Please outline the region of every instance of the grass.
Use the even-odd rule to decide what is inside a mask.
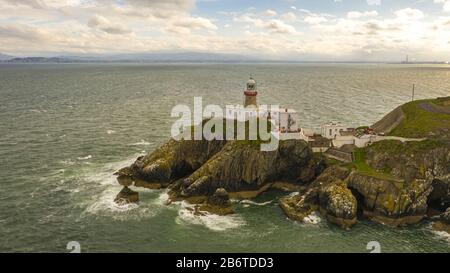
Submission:
[[[450,130],[450,115],[443,113],[433,113],[425,110],[420,105],[424,103],[428,103],[432,105],[438,104],[442,107],[449,107],[444,105],[445,101],[439,100],[421,100],[408,103],[402,106],[402,109],[405,115],[405,119],[389,134],[396,136],[414,138],[423,138],[441,134],[442,130],[446,129]]]
[[[210,128],[211,132],[215,133],[218,128],[216,128],[216,124],[221,124],[222,134],[221,133],[222,139],[227,140],[227,125],[231,124],[233,131],[232,139],[228,140],[237,140],[238,136],[238,131],[242,128],[245,135],[242,140],[237,141],[239,144],[255,146],[256,147],[264,143],[268,143],[272,140],[263,140],[259,130],[260,122],[267,122],[266,127],[267,131],[263,133],[270,135],[272,130],[272,123],[266,120],[257,118],[255,121],[255,126],[257,131],[255,136],[251,138],[250,135],[250,130],[251,128],[250,121],[241,122],[236,120],[230,120],[224,119],[212,118],[203,120],[201,125],[190,126],[191,139],[194,139],[195,135],[195,129],[202,133],[207,123],[211,122],[212,128]],[[202,139],[204,139],[203,132],[202,134]]]
[[[354,153],[354,161],[351,163],[347,163],[345,167],[349,168],[350,169],[355,169],[360,173],[364,175],[369,176],[380,179],[393,181],[398,182],[402,181],[386,171],[378,171],[372,168],[371,166],[367,164],[366,158],[366,154],[364,149],[357,149]]]
[[[387,140],[375,143],[370,146],[369,149],[377,153],[402,154],[417,154],[426,153],[432,150],[440,147],[449,146],[450,144],[447,140],[433,139],[428,139],[423,141],[417,142],[413,142],[403,143],[399,141],[391,140]]]

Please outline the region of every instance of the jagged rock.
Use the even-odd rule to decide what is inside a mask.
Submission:
[[[206,202],[198,207],[198,211],[205,211],[209,213],[220,215],[224,215],[233,214],[234,210],[228,193],[225,189],[221,188],[218,188],[213,195],[208,197]]]
[[[229,142],[224,148],[201,167],[188,177],[184,184],[185,186],[181,194],[186,197],[194,196],[211,195],[219,188],[223,188],[230,192],[253,191],[257,191],[263,187],[268,183],[278,181],[295,181],[298,173],[312,158],[312,152],[306,142],[297,140],[281,141],[278,151],[261,152],[258,146],[237,141]]]
[[[340,190],[343,194],[336,195],[336,197],[332,197],[332,193],[334,188],[333,184],[340,180],[344,180],[350,173],[350,171],[344,168],[333,166],[334,167],[327,168],[307,189],[295,196],[283,198],[279,201],[280,206],[288,217],[293,220],[302,221],[313,212],[319,210],[322,206],[322,213],[332,222],[339,225],[344,228],[347,228],[356,223],[356,199],[352,199],[351,192],[344,189]],[[348,203],[351,203],[355,206],[349,206]]]
[[[389,171],[392,175],[410,182],[416,179],[429,180],[436,179],[450,175],[450,141],[446,140],[427,140],[420,142],[411,142],[403,143],[399,141],[384,141],[376,143],[366,148],[367,163],[375,169],[380,171],[385,170]]]
[[[323,173],[326,168],[327,168],[325,160],[322,156],[315,156],[305,167],[300,170],[300,173],[298,177],[299,182],[303,184],[308,184],[314,181],[319,175]]]
[[[446,224],[450,224],[450,208],[448,208],[440,217],[441,221],[445,222]]]
[[[131,166],[122,169],[115,173],[118,177],[119,183],[126,186],[136,184],[143,187],[156,188],[167,187],[169,183],[186,176],[190,174],[199,168],[205,163],[214,155],[220,151],[226,143],[226,141],[212,141],[200,140],[196,141],[192,140],[190,141],[186,140],[178,141],[172,139],[168,142],[147,156],[138,158]]]
[[[124,205],[134,203],[138,203],[139,201],[139,193],[134,191],[133,191],[127,187],[124,187],[119,193],[116,197],[114,201],[115,202],[120,205]]]
[[[363,174],[354,171],[348,178],[348,186],[358,194],[363,211],[366,216],[378,222],[395,226],[409,224],[414,224],[423,219],[427,211],[427,200],[432,190],[431,183],[423,180],[415,180],[410,182],[399,180],[390,180],[386,178],[381,178]]]
[[[441,210],[449,207],[450,205],[450,174],[440,177],[437,178],[433,180],[432,185],[433,189],[430,195],[428,203],[435,208]]]
[[[448,208],[442,215],[441,213],[440,219],[434,223],[433,224],[433,229],[437,231],[441,231],[446,232],[450,234],[450,208]]]
[[[323,216],[327,218],[327,220],[344,228],[349,228],[357,223],[357,201],[350,190],[348,189],[346,184],[342,181],[338,181],[326,187],[321,191],[319,195],[320,211]]]
[[[293,220],[302,222],[307,217],[316,210],[317,210],[317,206],[314,206],[310,204],[304,202],[304,200],[301,195],[297,195],[293,197],[288,197],[282,198],[279,200],[279,204],[282,209],[288,218]]]
[[[225,189],[221,188],[220,188],[216,190],[216,191],[212,196],[208,198],[208,203],[212,205],[221,206],[228,206],[231,204],[228,192]]]

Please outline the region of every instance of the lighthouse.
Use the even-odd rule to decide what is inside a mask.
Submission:
[[[244,106],[245,108],[250,107],[257,107],[257,94],[258,96],[257,87],[257,83],[251,76],[247,83],[246,91],[244,93],[244,99],[245,97]]]

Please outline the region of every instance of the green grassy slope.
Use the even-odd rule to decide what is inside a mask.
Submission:
[[[406,118],[395,128],[390,133],[389,135],[412,138],[443,138],[441,137],[450,138],[450,97],[432,100],[423,100],[411,102],[401,106]]]

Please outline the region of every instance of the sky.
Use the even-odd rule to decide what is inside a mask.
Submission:
[[[248,0],[0,0],[0,52],[16,56],[44,56],[165,52],[202,52],[235,54],[270,59],[309,61],[400,61],[410,55],[410,60],[423,61],[450,61],[450,0]]]

